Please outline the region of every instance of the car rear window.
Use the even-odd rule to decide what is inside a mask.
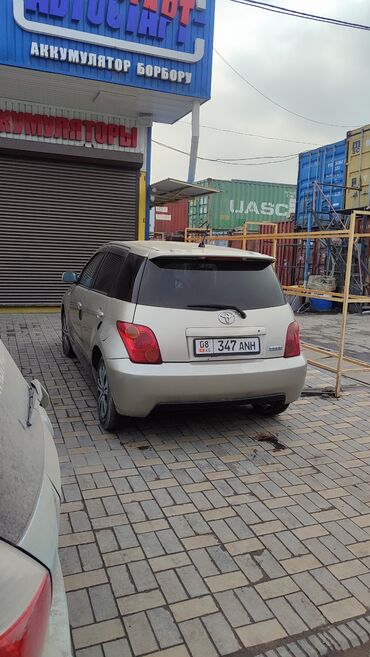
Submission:
[[[183,309],[196,305],[226,305],[235,306],[245,310],[261,309],[285,305],[285,300],[275,273],[269,261],[263,260],[247,260],[231,258],[212,258],[208,257],[200,258],[173,258],[161,257],[148,261],[144,272],[137,302],[141,305]]]

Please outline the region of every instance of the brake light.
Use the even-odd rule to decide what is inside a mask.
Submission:
[[[301,352],[300,343],[300,331],[298,323],[295,321],[289,325],[287,332],[286,340],[284,357],[287,358],[299,356]]]
[[[2,559],[0,570],[0,585],[2,601],[0,603],[0,619],[1,623],[0,638],[0,657],[41,657],[43,647],[47,630],[51,603],[51,581],[48,571],[28,556],[12,547],[0,542],[0,555]]]
[[[150,328],[144,326],[118,321],[117,328],[120,336],[126,348],[131,361],[138,364],[162,364],[162,359],[161,354],[157,340],[153,332]]]

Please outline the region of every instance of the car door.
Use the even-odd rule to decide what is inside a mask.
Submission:
[[[81,341],[83,350],[86,357],[90,363],[93,346],[98,342],[97,335],[101,328],[106,317],[107,309],[125,260],[126,254],[122,253],[108,251],[96,275],[91,288],[85,290],[84,311],[82,315],[81,328]]]
[[[79,350],[83,352],[82,335],[82,323],[87,307],[86,291],[92,288],[95,277],[105,256],[105,252],[98,252],[92,257],[83,270],[77,283],[71,291],[68,322],[68,328],[73,343]]]

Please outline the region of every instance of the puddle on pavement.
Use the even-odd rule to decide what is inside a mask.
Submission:
[[[281,451],[287,449],[287,447],[278,440],[276,436],[270,435],[258,434],[256,438],[260,442],[265,442],[271,444],[274,448],[274,452]]]
[[[320,397],[324,399],[330,399],[335,398],[335,392],[332,388],[318,389],[313,388],[311,389],[302,390],[301,397]]]

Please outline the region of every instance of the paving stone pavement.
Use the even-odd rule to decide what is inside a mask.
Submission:
[[[328,314],[314,313],[306,313],[297,315],[299,323],[301,327],[302,337],[306,342],[334,351],[338,351],[339,340],[341,321],[341,314],[332,313]],[[346,340],[346,354],[352,357],[366,362],[370,362],[370,351],[368,347],[370,339],[370,314],[358,315],[360,314],[350,314],[347,321]]]
[[[60,554],[65,580],[76,657],[216,657],[223,655],[270,657],[302,657],[333,656],[344,652],[362,657],[370,655],[370,388],[355,385],[339,400],[303,396],[281,418],[259,419],[246,408],[210,411],[157,413],[142,421],[128,421],[117,434],[104,433],[97,422],[93,383],[88,372],[62,355],[58,315],[0,315],[0,334],[27,379],[38,377],[51,394],[51,415],[62,472],[63,498],[60,532]],[[332,385],[331,374],[309,370],[308,386]],[[276,436],[285,449],[277,450],[267,439]]]

